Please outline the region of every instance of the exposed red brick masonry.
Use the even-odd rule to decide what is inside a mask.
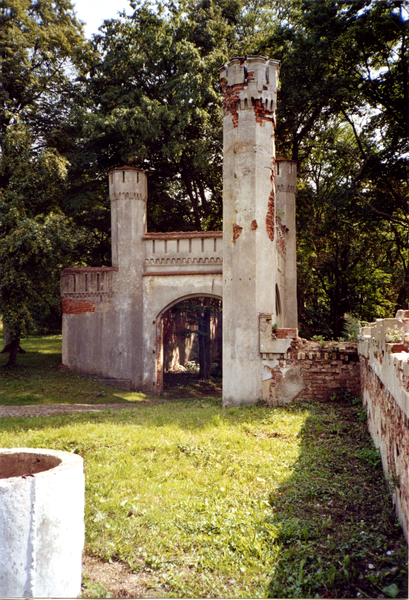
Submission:
[[[241,226],[234,224],[233,227],[233,243],[236,243],[236,241],[239,237],[241,233],[243,228]]]
[[[274,242],[275,232],[275,202],[274,179],[274,174],[272,169],[271,180],[272,186],[269,198],[268,197],[268,202],[266,218],[266,229],[270,240]]]
[[[253,108],[255,115],[257,124],[258,122],[262,126],[264,126],[266,122],[273,123],[273,118],[272,113],[269,109],[264,108],[259,99],[252,99]]]
[[[297,329],[283,328],[282,329],[278,329],[276,335],[277,339],[294,338],[298,337],[297,336]]]
[[[66,314],[78,314],[76,315],[87,313],[91,313],[95,312],[95,308],[96,304],[88,300],[76,300],[63,298],[62,305],[63,313]]]
[[[237,127],[239,118],[238,107],[240,100],[240,92],[248,86],[248,83],[252,81],[254,76],[254,72],[249,72],[248,74],[247,81],[239,84],[235,84],[231,86],[228,86],[225,79],[221,81],[221,85],[223,96],[223,109],[231,113],[234,127]],[[252,105],[255,115],[256,122],[263,126],[264,126],[266,122],[273,123],[273,115],[272,111],[265,108],[260,100],[261,99],[252,99]]]
[[[362,329],[362,336],[359,344],[362,394],[363,403],[367,410],[367,425],[375,444],[381,452],[383,469],[391,489],[396,512],[402,524],[406,539],[409,540],[409,412],[408,407],[409,375],[408,364],[409,354],[406,340],[401,344],[387,342],[385,333],[388,325],[393,327],[393,319],[386,323],[379,320]],[[395,326],[406,329],[409,321],[409,311],[399,310],[396,315]]]
[[[234,127],[238,126],[239,115],[238,112],[239,97],[240,93],[247,85],[246,83],[238,84],[231,86],[227,86],[226,82],[224,79],[221,84],[223,95],[223,108],[231,113]]]
[[[369,365],[368,360],[361,355],[361,382],[364,400],[368,416],[368,426],[371,432],[375,434],[375,440],[382,440],[382,451],[386,465],[386,476],[390,478],[399,473],[395,487],[395,492],[398,496],[402,511],[406,516],[406,531],[408,530],[409,510],[409,462],[408,458],[409,438],[409,419]]]
[[[277,366],[272,369],[271,389],[275,387],[282,379],[284,373],[283,368],[295,367],[299,369],[305,383],[305,389],[298,394],[297,398],[309,399],[328,400],[340,386],[351,391],[358,396],[361,390],[360,383],[360,369],[356,342],[325,342],[322,346],[319,342],[309,341],[297,337],[297,329],[278,329],[277,334],[278,339],[292,338],[290,349],[282,358]]]
[[[279,234],[277,238],[277,245],[280,251],[284,254],[286,253],[286,243],[285,239],[286,231],[287,231],[285,226],[277,216],[276,221],[276,226],[278,230]]]

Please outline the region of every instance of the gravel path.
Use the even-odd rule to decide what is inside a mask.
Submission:
[[[135,403],[120,403],[98,404],[50,404],[36,405],[14,406],[0,405],[0,418],[9,417],[39,417],[52,416],[60,414],[65,414],[87,412],[99,412],[107,410],[111,410],[134,409],[141,405],[158,404],[162,404],[163,400],[154,400],[150,401],[142,401]]]

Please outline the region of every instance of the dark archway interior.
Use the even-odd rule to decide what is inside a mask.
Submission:
[[[165,396],[221,396],[222,374],[222,299],[206,296],[190,297],[171,307],[162,317],[163,345],[163,392]]]

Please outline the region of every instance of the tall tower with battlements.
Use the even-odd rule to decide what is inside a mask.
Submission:
[[[282,205],[278,214],[275,181],[275,146],[274,142],[275,116],[280,62],[259,56],[252,56],[246,58],[234,58],[219,70],[223,95],[223,322],[223,405],[228,406],[255,402],[263,397],[264,360],[273,355],[269,344],[267,354],[260,340],[260,326],[268,323],[270,331],[296,321],[285,314],[286,292],[283,287],[286,276],[280,277],[280,250],[285,252],[287,227],[281,220],[282,213],[290,220],[295,216],[284,205],[287,199],[281,194]],[[280,174],[285,175],[287,167],[282,165]]]

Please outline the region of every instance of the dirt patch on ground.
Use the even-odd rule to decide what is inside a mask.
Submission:
[[[101,561],[95,557],[83,556],[83,577],[82,598],[89,598],[167,598],[166,590],[157,584],[152,573],[143,572],[133,573],[126,568],[122,563],[114,561],[109,563]]]

